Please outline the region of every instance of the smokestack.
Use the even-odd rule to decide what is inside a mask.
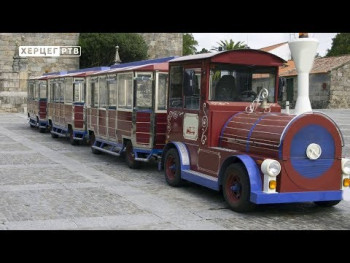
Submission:
[[[295,63],[296,68],[298,75],[298,94],[295,109],[295,114],[299,115],[306,112],[312,111],[311,105],[309,97],[309,74],[312,68],[314,59],[319,43],[317,39],[311,38],[307,38],[308,35],[306,33],[302,33],[303,35],[298,39],[289,42],[289,47],[291,51],[292,57]]]

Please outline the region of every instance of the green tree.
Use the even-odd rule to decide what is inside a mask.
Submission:
[[[220,49],[223,50],[230,50],[245,49],[249,49],[249,46],[242,41],[234,42],[231,38],[228,42],[228,40],[219,40],[221,41],[216,43],[219,45],[217,47],[213,47],[213,50],[215,50],[219,51]]]
[[[209,53],[211,52],[205,48],[202,48],[202,50],[197,52],[196,53],[196,54]]]
[[[80,68],[84,68],[100,66],[108,66],[114,63],[116,49],[115,46],[119,45],[119,53],[122,63],[140,60],[147,59],[147,55],[148,47],[141,35],[133,33],[81,33],[79,39],[79,44],[81,47]]]
[[[191,33],[187,33],[183,34],[183,55],[190,55],[195,54],[197,50],[196,51],[196,46],[198,46],[198,42],[196,41]]]
[[[326,56],[335,56],[339,55],[350,54],[350,33],[338,33],[332,40],[332,44],[331,49],[328,49],[327,52]]]

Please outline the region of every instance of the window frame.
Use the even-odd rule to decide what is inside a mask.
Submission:
[[[137,82],[137,79],[139,75],[150,75],[151,85],[151,105],[148,107],[141,107],[136,104],[138,103],[137,96],[138,86],[134,84],[134,97],[133,95],[134,100],[133,104],[136,110],[149,110],[154,109],[154,75],[152,71],[138,71],[136,72],[135,73],[134,82]]]
[[[133,111],[134,107],[134,72],[130,71],[132,72],[128,72],[118,73],[117,76],[117,110],[120,111],[126,111],[130,112]],[[129,108],[127,108],[127,103],[128,95],[127,97],[126,87],[124,87],[125,93],[124,97],[125,101],[125,107],[121,107],[119,103],[119,80],[121,76],[126,76],[129,75],[131,76],[131,88],[128,90],[131,90],[131,107]]]

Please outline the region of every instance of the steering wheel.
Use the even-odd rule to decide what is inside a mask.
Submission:
[[[257,93],[251,90],[249,90],[241,92],[239,96],[242,101],[247,101],[251,102],[255,100],[257,96]]]

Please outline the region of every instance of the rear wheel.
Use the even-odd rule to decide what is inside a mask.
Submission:
[[[246,169],[240,164],[235,163],[228,166],[225,172],[222,184],[223,194],[225,199],[229,206],[233,211],[240,212],[247,212],[252,210],[255,208],[255,204],[250,201],[250,183],[248,175]]]
[[[183,181],[181,178],[181,166],[179,156],[177,151],[174,147],[166,152],[164,163],[165,178],[167,183],[171,186],[176,187],[183,185]]]
[[[331,207],[337,205],[339,203],[340,203],[341,200],[337,200],[333,201],[319,201],[313,202],[317,205],[321,207]]]
[[[135,160],[135,155],[133,149],[132,142],[130,141],[128,141],[126,145],[126,161],[129,168],[134,169],[139,168],[141,163],[140,162]]]
[[[92,133],[90,136],[89,145],[90,143],[92,153],[95,154],[101,154],[101,152],[91,147],[94,145],[95,141],[95,135]]]

